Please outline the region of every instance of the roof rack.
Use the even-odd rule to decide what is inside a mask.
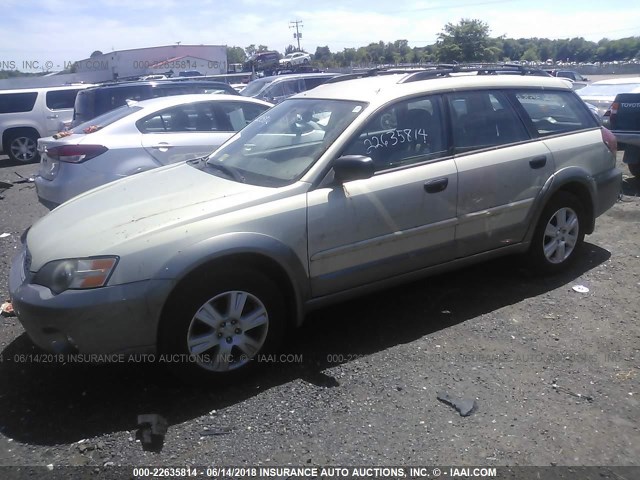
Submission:
[[[478,63],[476,64],[440,64],[432,66],[413,68],[374,68],[348,74],[339,75],[324,83],[336,83],[348,80],[376,76],[396,74],[408,74],[398,83],[406,83],[423,80],[437,78],[449,77],[457,73],[474,73],[477,75],[490,75],[509,74],[543,76],[552,76],[540,68],[527,67],[519,64],[499,63]]]
[[[348,80],[368,77],[377,76],[397,74],[401,74],[420,73],[426,70],[423,68],[397,68],[394,67],[390,68],[373,68],[347,74],[338,75],[324,83],[336,83]]]
[[[475,73],[477,75],[491,75],[510,74],[540,76],[552,76],[540,68],[532,68],[517,64],[501,63],[480,63],[478,64],[440,64],[433,68],[421,72],[417,72],[401,80],[399,83],[406,83],[428,79],[442,77],[449,77],[457,73]]]

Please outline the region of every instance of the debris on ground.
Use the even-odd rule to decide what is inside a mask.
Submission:
[[[232,427],[219,427],[211,428],[205,427],[205,429],[204,430],[200,432],[200,436],[214,436],[225,435],[230,433],[234,430],[233,429]]]
[[[5,232],[5,233],[0,234],[0,238],[5,238],[10,236],[12,234],[8,233]]]
[[[460,399],[452,397],[446,392],[439,392],[437,395],[437,399],[444,403],[449,405],[455,408],[459,412],[461,416],[465,417],[470,415],[477,409],[477,405],[474,399]]]
[[[565,387],[561,386],[557,384],[557,379],[554,379],[551,386],[556,392],[560,393],[564,393],[577,398],[585,400],[592,403],[594,399],[591,396],[578,393],[576,393]]]
[[[158,452],[162,450],[164,440],[168,427],[168,423],[166,419],[160,415],[156,414],[143,414],[138,416],[138,424],[139,428],[137,435],[141,442],[144,450]]]
[[[576,285],[572,287],[573,290],[579,293],[588,293],[590,289],[582,285]]]
[[[35,181],[34,177],[25,177],[16,172],[14,172],[19,178],[20,176],[20,180],[13,181],[12,183],[15,184],[31,183],[35,182]]]
[[[5,317],[13,317],[16,315],[13,308],[12,303],[9,301],[5,302],[0,305],[0,315],[4,316]]]

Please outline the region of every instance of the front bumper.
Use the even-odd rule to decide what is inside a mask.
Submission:
[[[26,250],[24,249],[13,259],[9,279],[9,291],[15,312],[27,333],[34,343],[45,350],[57,353],[71,352],[105,354],[110,353],[155,353],[158,324],[162,307],[174,284],[171,280],[150,280],[121,285],[85,290],[71,290],[55,295],[46,287],[30,283],[30,275],[25,273],[24,265]]]

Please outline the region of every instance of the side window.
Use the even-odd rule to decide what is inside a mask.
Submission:
[[[529,140],[529,135],[525,127],[505,95],[498,91],[469,91],[451,94],[447,96],[451,118],[454,145],[457,151],[467,151]]]
[[[9,113],[28,112],[33,109],[38,93],[36,92],[30,92],[26,93],[16,93],[0,94],[0,113]]]
[[[446,156],[448,152],[444,133],[441,100],[437,95],[423,98],[402,101],[384,109],[372,117],[359,134],[350,143],[342,154],[347,155],[363,155],[371,157],[374,161],[376,172],[397,167],[421,162],[431,159]]]
[[[590,128],[597,126],[597,121],[585,106],[583,102],[571,91],[546,91],[533,90],[529,91],[517,91],[514,98],[522,107],[530,119],[534,128],[540,136],[546,136]]]
[[[216,102],[216,107],[219,113],[223,117],[222,121],[227,125],[226,131],[238,131],[242,129],[269,108],[268,107],[260,105],[249,104],[237,102]]]
[[[179,105],[181,106],[172,107],[140,120],[136,124],[139,130],[143,133],[185,132],[192,131],[196,131],[196,123],[197,113],[193,105]]]
[[[293,95],[300,92],[304,90],[304,79],[296,79],[283,82],[284,95],[289,96]]]
[[[309,90],[314,88],[324,83],[329,79],[325,77],[314,77],[312,78],[305,78],[304,80],[306,88],[306,90]]]
[[[46,103],[47,107],[51,110],[68,109],[73,109],[74,107],[75,100],[78,90],[61,90],[55,91],[48,91],[46,94]]]

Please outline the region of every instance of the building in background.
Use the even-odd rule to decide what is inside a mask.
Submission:
[[[41,87],[62,85],[70,83],[94,83],[159,74],[170,74],[176,77],[182,72],[197,72],[203,75],[227,74],[227,66],[226,45],[171,45],[114,51],[103,54],[99,54],[73,63],[72,73],[63,73],[37,77],[18,77],[4,80],[0,80],[0,89]]]

